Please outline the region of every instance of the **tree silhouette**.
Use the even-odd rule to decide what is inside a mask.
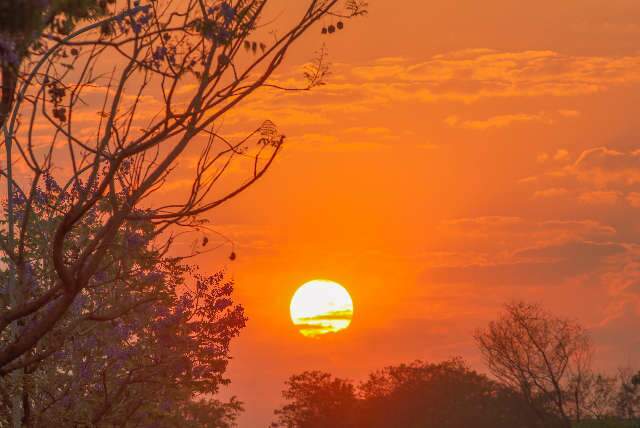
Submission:
[[[334,378],[331,374],[318,371],[307,371],[287,379],[286,384],[287,388],[283,393],[283,397],[290,402],[274,412],[278,418],[270,427],[297,428],[322,428],[327,427],[344,428],[361,426],[356,423],[356,412],[357,400],[355,394],[355,388],[351,382],[338,378]]]
[[[549,427],[538,422],[528,405],[520,394],[471,370],[459,358],[437,364],[419,362],[389,367],[372,373],[367,380],[355,388],[350,382],[333,378],[330,374],[319,372],[307,372],[290,377],[283,395],[288,402],[275,412],[278,420],[271,426],[292,428],[321,427],[357,427],[380,428],[404,427],[409,428],[464,428],[468,427],[489,428],[510,428]]]
[[[615,407],[617,413],[621,418],[640,422],[640,372],[633,373],[628,370],[621,370],[618,375],[619,383],[619,387],[615,399]]]
[[[497,321],[492,321],[486,329],[477,331],[475,337],[490,371],[501,381],[522,393],[542,422],[549,423],[547,410],[551,410],[561,418],[564,426],[570,428],[572,424],[572,419],[581,420],[584,412],[583,408],[585,383],[588,377],[591,354],[591,347],[589,339],[584,329],[573,321],[553,316],[537,305],[520,302],[505,304],[505,309]]]
[[[436,364],[417,362],[410,364],[389,367],[371,374],[368,380],[359,386],[362,399],[360,426],[385,428],[399,426],[410,428],[444,427],[459,428],[467,427],[490,428],[512,428],[538,426],[532,420],[532,415],[526,404],[518,394],[469,369],[460,358]]]

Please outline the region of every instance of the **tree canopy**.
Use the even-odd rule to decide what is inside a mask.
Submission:
[[[315,372],[305,372],[291,377],[287,382],[283,396],[288,402],[276,411],[276,420],[272,426],[289,428],[342,427],[356,427],[389,428],[393,427],[422,428],[438,427],[449,428],[477,427],[495,428],[544,427],[536,419],[524,399],[517,393],[468,368],[462,360],[455,359],[435,364],[418,361],[408,364],[387,367],[371,374],[366,381],[356,386],[350,381],[332,377],[329,373]]]

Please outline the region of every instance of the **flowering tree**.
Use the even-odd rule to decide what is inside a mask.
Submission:
[[[23,409],[22,425],[45,426],[147,424],[152,420],[161,426],[180,426],[197,418],[206,419],[200,426],[224,426],[232,421],[239,408],[239,402],[221,403],[205,395],[195,402],[194,396],[215,393],[226,380],[224,376],[231,339],[237,335],[246,321],[241,307],[232,304],[232,286],[220,273],[210,276],[201,276],[195,267],[186,265],[180,257],[168,257],[165,246],[154,245],[154,225],[148,221],[140,221],[118,231],[110,247],[104,254],[97,273],[79,294],[51,334],[43,337],[33,351],[15,365],[23,367],[24,375],[17,384],[12,376],[0,378],[0,390],[4,399],[0,403],[0,415],[12,414],[13,397],[20,396]],[[79,189],[64,191],[52,177],[46,177],[44,189],[36,188],[30,210],[26,213],[26,201],[15,195],[16,217],[21,220],[28,215],[38,233],[25,243],[24,290],[27,301],[47,291],[56,280],[55,270],[50,266],[48,236],[54,229],[66,205],[71,203]],[[109,203],[99,202],[86,216],[66,242],[71,257],[76,257],[83,242],[95,235],[109,209]],[[59,203],[54,210],[50,205],[51,198]],[[10,422],[0,416],[0,426]],[[1,339],[9,340],[6,331]]]
[[[16,361],[31,351],[56,325],[99,270],[101,261],[120,230],[142,221],[153,224],[156,236],[173,226],[199,226],[198,215],[219,206],[257,181],[272,163],[284,140],[271,121],[264,123],[246,137],[233,141],[220,135],[216,123],[259,88],[267,85],[291,46],[318,20],[326,16],[354,16],[362,13],[360,3],[348,1],[343,13],[338,11],[338,0],[310,0],[298,20],[283,32],[273,33],[270,42],[253,42],[268,1],[251,0],[232,3],[216,1],[156,2],[131,8],[59,40],[54,40],[26,77],[5,132],[5,145],[14,144],[23,173],[19,181],[9,168],[3,171],[9,190],[6,233],[1,241],[7,264],[16,271],[8,280],[7,304],[0,314],[2,329],[16,323],[24,325],[16,339],[0,346],[0,366],[4,372],[21,365]],[[56,280],[43,293],[28,299],[21,293],[27,280],[26,243],[39,233],[27,214],[18,220],[13,204],[16,199],[24,200],[24,212],[30,213],[40,185],[54,175],[69,198],[64,206],[51,199],[48,204],[59,214],[47,239],[50,244],[49,267]],[[149,203],[151,195],[167,181],[177,159],[188,148],[199,151],[196,171],[186,199],[163,205]],[[228,167],[238,158],[250,160],[249,177],[237,186],[220,187],[219,195],[212,194]],[[100,203],[106,206],[95,233],[70,249],[69,238],[79,233],[79,226]],[[320,83],[324,67],[317,64],[316,73],[308,73],[304,90]],[[108,73],[102,66],[107,57],[111,60]],[[86,104],[93,110],[93,116],[80,109]]]
[[[334,22],[317,32],[328,36],[343,28],[345,20],[365,13],[365,4],[358,0],[305,0],[296,19],[281,28],[262,19],[272,2],[265,0],[155,0],[145,4],[122,0],[111,5],[111,16],[72,31],[79,17],[96,18],[107,11],[108,1],[36,1],[34,32],[23,46],[38,46],[26,62],[24,53],[14,57],[15,46],[3,45],[1,61],[13,69],[16,90],[3,78],[3,86],[13,98],[3,120],[4,165],[0,173],[6,184],[6,216],[0,236],[0,255],[6,267],[0,301],[0,372],[4,389],[16,388],[13,397],[28,397],[31,368],[45,364],[49,358],[76,338],[86,322],[118,319],[141,308],[166,292],[166,281],[140,291],[141,282],[133,279],[140,265],[131,263],[131,254],[116,250],[152,242],[157,254],[168,255],[178,228],[202,229],[206,226],[199,216],[233,198],[265,175],[285,141],[272,121],[258,121],[247,134],[222,135],[221,122],[260,88],[275,90],[306,90],[321,84],[327,70],[323,54],[310,64],[298,85],[286,86],[273,78],[290,48],[323,17]],[[157,193],[171,178],[177,162],[189,153],[195,172],[181,199],[157,198]],[[51,5],[81,5],[82,14],[50,9]],[[240,181],[225,181],[231,166],[247,173]],[[50,11],[57,19],[41,21],[44,11]],[[6,20],[8,7],[3,1],[0,16]],[[8,381],[8,375],[20,372],[25,376]]]

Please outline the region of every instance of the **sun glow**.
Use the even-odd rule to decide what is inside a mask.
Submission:
[[[291,301],[290,310],[291,319],[298,328],[301,334],[308,337],[315,337],[330,333],[335,333],[346,328],[350,325],[353,314],[353,303],[351,297],[346,289],[338,283],[327,280],[313,280],[302,285],[295,293]]]

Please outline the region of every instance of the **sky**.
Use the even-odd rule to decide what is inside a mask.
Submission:
[[[224,266],[236,282],[236,299],[246,307],[249,323],[233,346],[228,394],[235,394],[246,404],[240,427],[267,426],[281,400],[280,393],[288,376],[307,369],[319,369],[359,381],[374,369],[417,359],[436,361],[461,355],[477,370],[486,372],[471,334],[495,317],[504,303],[516,298],[539,303],[556,314],[574,319],[588,327],[596,347],[596,365],[604,370],[640,365],[639,315],[640,307],[640,122],[637,115],[640,85],[640,3],[632,0],[582,0],[515,2],[509,0],[465,1],[371,0],[368,17],[347,23],[344,31],[327,38],[313,31],[293,50],[279,76],[283,79],[299,77],[301,65],[325,42],[332,66],[326,85],[304,93],[261,92],[228,119],[230,124],[269,118],[287,135],[286,146],[270,171],[258,184],[209,216],[216,229],[233,239],[238,257],[233,263],[213,254],[198,261],[211,270]],[[298,286],[316,277],[337,281],[349,289],[355,305],[352,326],[338,334],[312,339],[301,336],[289,319],[289,301]],[[290,5],[282,2],[282,15],[289,13]]]
[[[266,427],[272,421],[287,377],[313,368],[358,381],[375,369],[419,359],[432,363],[461,355],[477,371],[486,372],[472,333],[497,317],[502,305],[515,299],[538,303],[555,314],[576,320],[588,329],[596,348],[595,365],[608,372],[623,367],[640,367],[640,222],[640,125],[637,108],[640,103],[640,3],[636,0],[540,0],[536,2],[457,0],[369,0],[369,16],[346,22],[345,30],[323,37],[319,26],[312,29],[290,53],[275,79],[287,83],[300,82],[304,66],[324,44],[332,67],[325,85],[304,93],[262,89],[218,123],[219,131],[235,139],[269,119],[288,137],[282,151],[266,175],[251,188],[205,216],[213,230],[233,241],[194,260],[207,274],[223,269],[236,282],[235,301],[243,305],[250,320],[234,343],[228,375],[232,383],[222,391],[222,397],[237,396],[246,406],[239,422],[241,428]],[[314,338],[302,336],[289,317],[289,303],[298,286],[315,278],[340,282],[351,294],[354,310],[350,327],[338,333]],[[196,153],[187,151],[159,195],[166,200],[185,195],[195,166]],[[285,26],[306,2],[274,0],[264,19],[273,26]],[[143,98],[148,111],[161,105],[158,96]],[[247,177],[241,166],[230,169],[231,181]],[[84,126],[82,137],[95,137],[95,126]],[[36,130],[42,141],[50,141],[49,129]],[[84,119],[100,120],[93,109]],[[337,19],[326,18],[320,25],[337,24]]]

